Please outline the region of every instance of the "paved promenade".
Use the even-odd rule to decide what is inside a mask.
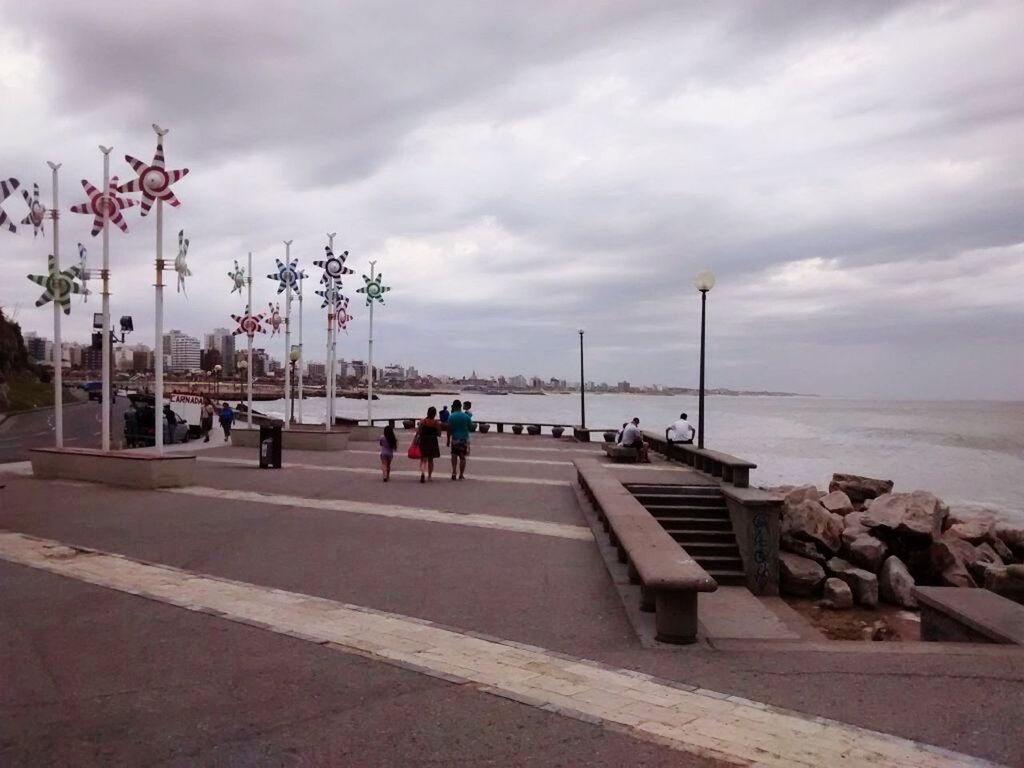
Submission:
[[[358,442],[339,454],[287,451],[283,470],[257,470],[255,452],[212,444],[200,452],[195,486],[152,492],[33,480],[22,463],[0,468],[0,647],[0,763],[7,765],[665,765],[946,766],[978,764],[1024,765],[1024,737],[1016,726],[1024,706],[1024,653],[995,647],[832,643],[814,640],[705,642],[682,648],[642,643],[580,506],[571,461],[597,448],[554,439],[477,435],[466,481],[450,481],[443,459],[432,483],[420,485],[412,462],[397,456],[391,483],[381,484],[374,445]],[[687,471],[658,463],[614,470],[625,480],[681,482]]]

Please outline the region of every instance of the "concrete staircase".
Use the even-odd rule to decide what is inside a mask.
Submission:
[[[747,582],[724,496],[717,486],[693,486],[628,483],[624,485],[662,526],[719,585],[743,585]]]

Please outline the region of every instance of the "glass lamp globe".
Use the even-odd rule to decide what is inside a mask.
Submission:
[[[705,270],[698,273],[695,278],[694,284],[697,289],[702,292],[710,291],[713,287],[715,283],[715,279],[714,274],[710,271]]]
[[[289,353],[289,360],[294,363],[299,361],[301,355],[300,351],[297,347],[293,347]]]

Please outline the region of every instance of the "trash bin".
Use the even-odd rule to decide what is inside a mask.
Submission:
[[[261,424],[259,428],[259,468],[282,468],[282,422],[276,421],[269,424]]]

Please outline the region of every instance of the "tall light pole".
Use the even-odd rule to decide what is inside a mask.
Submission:
[[[291,347],[288,356],[288,360],[291,366],[292,372],[291,381],[291,385],[294,389],[296,383],[295,370],[301,358],[301,353],[300,349],[297,345]],[[290,420],[294,425],[295,421],[295,400],[294,393],[292,393],[290,408]]]
[[[586,429],[585,410],[585,388],[584,365],[584,346],[583,344],[584,330],[579,328],[580,352],[580,393],[581,415],[581,429]]]
[[[705,384],[705,339],[706,317],[706,302],[707,294],[713,287],[716,279],[711,271],[701,271],[695,278],[694,285],[701,294],[701,327],[700,350],[699,395],[698,422],[698,448],[704,448],[704,414]]]

